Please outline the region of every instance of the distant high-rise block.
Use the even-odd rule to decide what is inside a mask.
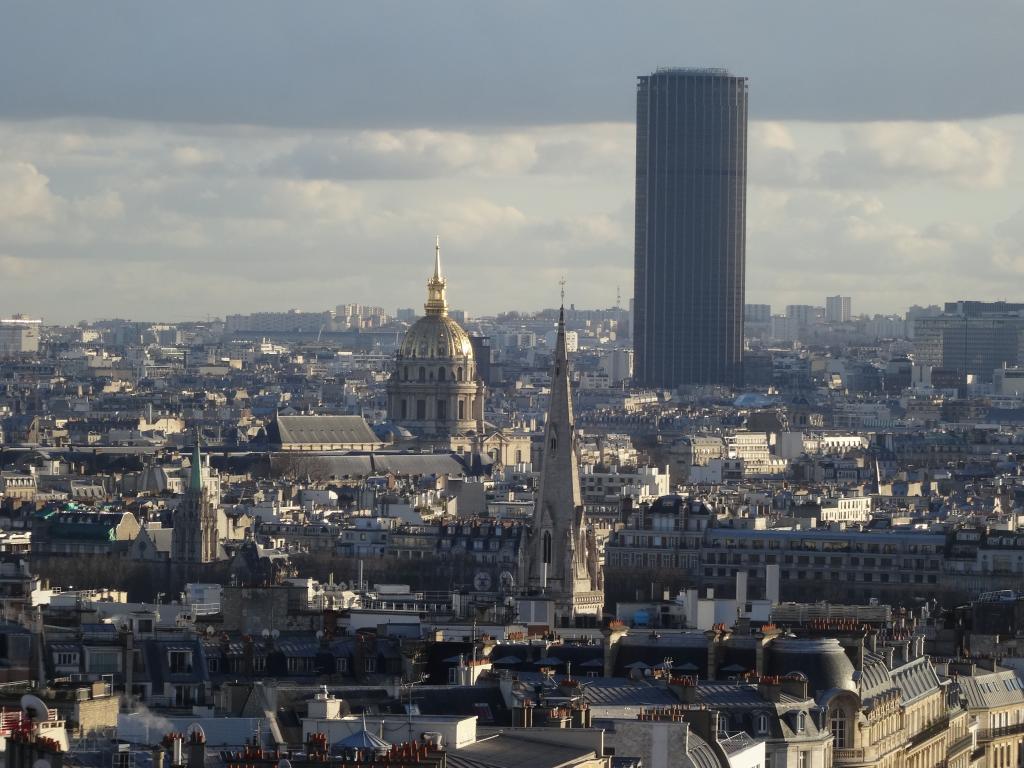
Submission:
[[[830,323],[847,323],[851,321],[852,317],[852,310],[851,297],[838,295],[826,297],[826,321]]]
[[[735,384],[741,380],[745,275],[745,219],[747,152],[747,80],[717,69],[662,69],[638,79],[637,118],[634,327],[635,379],[644,386],[671,387],[688,384]]]

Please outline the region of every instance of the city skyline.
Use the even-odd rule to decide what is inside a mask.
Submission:
[[[402,14],[389,4],[346,12],[323,5],[282,29],[278,15],[258,5],[246,17],[246,35],[232,34],[241,5],[218,3],[200,34],[183,15],[153,9],[122,17],[67,8],[60,28],[44,9],[21,6],[0,34],[0,62],[25,76],[0,87],[0,308],[61,322],[104,317],[191,319],[261,308],[310,310],[363,299],[391,307],[416,306],[421,285],[412,275],[435,232],[440,232],[453,269],[473,269],[474,282],[461,287],[465,309],[474,315],[553,306],[563,273],[578,306],[610,306],[632,286],[634,134],[633,79],[659,65],[727,66],[751,79],[746,302],[782,306],[839,293],[856,297],[858,312],[897,312],[914,303],[941,303],[964,296],[1003,299],[1024,268],[1024,220],[1018,179],[1024,178],[1024,107],[1010,76],[1024,61],[1005,30],[1019,28],[1024,10],[1008,7],[977,15],[950,5],[930,16],[929,35],[916,34],[923,4],[911,2],[887,10],[887,27],[874,25],[871,7],[806,11],[795,3],[765,9],[748,3],[728,39],[704,40],[728,10],[651,6],[656,34],[618,36],[627,12],[598,7],[590,37],[573,30],[573,8],[553,10],[538,40],[561,43],[527,57],[520,46],[522,15],[495,9],[459,13],[459,4]],[[382,18],[409,49],[401,54],[379,43]],[[840,44],[861,34],[874,41],[876,55],[865,64],[856,46]],[[346,49],[314,22],[365,40]],[[178,45],[195,52],[187,63],[168,54]],[[299,48],[304,55],[285,62],[278,51]],[[571,54],[580,66],[558,66]],[[343,98],[323,99],[327,87]],[[154,28],[169,42],[157,46]]]

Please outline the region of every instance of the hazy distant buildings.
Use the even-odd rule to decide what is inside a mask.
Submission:
[[[852,308],[851,297],[835,295],[826,298],[825,317],[827,323],[849,323],[852,318]]]
[[[771,319],[771,305],[765,304],[746,304],[744,310],[744,317],[746,322],[751,323],[770,323]]]
[[[747,140],[747,80],[719,69],[660,69],[653,74],[639,77],[637,96],[636,212],[635,225],[635,379],[643,386],[672,387],[687,384],[731,384],[741,380],[743,338]]]
[[[227,315],[224,329],[229,333],[305,333],[316,334],[326,327],[329,331],[333,318],[332,312],[304,312],[297,310],[291,310],[284,312],[260,312],[245,315],[241,314]]]
[[[996,302],[961,301],[947,303],[943,314],[916,318],[914,322],[915,362],[921,365],[949,369],[963,375],[974,375],[984,382],[992,382],[994,370],[1004,367],[1015,367],[1024,360],[1024,304]]]
[[[18,314],[8,319],[0,319],[0,357],[8,356],[29,355],[37,353],[39,348],[39,338],[42,321],[38,319],[30,319]]]

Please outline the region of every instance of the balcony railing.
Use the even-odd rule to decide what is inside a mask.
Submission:
[[[910,748],[915,747],[935,737],[944,733],[948,728],[949,724],[949,720],[948,716],[943,716],[922,730],[912,736],[909,741]]]
[[[833,751],[833,759],[836,761],[863,761],[865,758],[865,748],[835,748]]]
[[[947,759],[951,759],[952,757],[961,753],[972,747],[974,743],[974,739],[972,734],[968,733],[949,746],[947,750]]]
[[[979,741],[989,741],[1004,737],[1024,734],[1024,723],[1011,725],[1000,727],[983,729],[979,731],[978,736]]]

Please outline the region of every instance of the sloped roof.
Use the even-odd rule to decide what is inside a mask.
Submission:
[[[957,681],[970,709],[984,709],[1024,703],[1024,683],[1013,670],[1006,670],[998,672],[959,676]]]
[[[271,443],[286,445],[310,444],[315,445],[340,444],[378,444],[382,441],[373,431],[362,417],[353,415],[325,416],[313,415],[283,416],[279,415],[270,426],[268,437]]]
[[[920,657],[892,670],[892,678],[900,689],[905,704],[938,689],[940,684],[933,665],[927,657]]]
[[[362,729],[334,743],[333,747],[364,749],[389,749],[391,744],[364,729]]]

